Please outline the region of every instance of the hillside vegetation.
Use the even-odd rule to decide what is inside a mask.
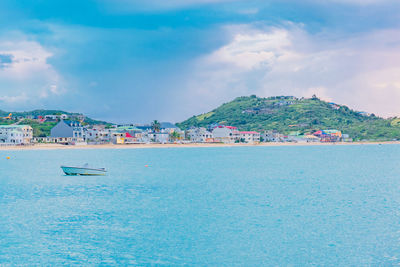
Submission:
[[[60,110],[37,110],[22,112],[7,112],[0,109],[0,125],[20,124],[24,124],[29,125],[33,128],[33,133],[34,137],[45,137],[50,135],[50,130],[59,122],[55,121],[50,121],[40,122],[34,119],[27,119],[27,117],[32,116],[36,118],[39,116],[43,117],[47,115],[56,115],[67,114],[68,116],[72,116],[83,115],[79,113],[73,113]],[[110,123],[105,122],[91,119],[91,118],[86,117],[82,123],[84,125],[93,125],[97,124],[110,125]],[[5,118],[10,114],[8,113],[12,113],[12,119]],[[17,119],[21,117],[25,119]]]
[[[400,119],[385,119],[378,117],[373,114],[367,114],[355,111],[345,106],[323,101],[315,97],[310,99],[303,98],[299,99],[288,96],[284,96],[264,98],[260,98],[253,95],[249,97],[239,97],[232,101],[224,104],[210,112],[198,116],[194,116],[185,121],[176,124],[184,130],[192,126],[199,127],[199,126],[206,127],[212,124],[220,124],[236,126],[241,130],[255,130],[259,131],[270,130],[276,130],[281,133],[288,134],[292,132],[307,133],[322,129],[337,129],[357,140],[387,140],[400,139]]]

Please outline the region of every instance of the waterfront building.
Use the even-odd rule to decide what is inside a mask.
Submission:
[[[310,143],[311,142],[320,142],[320,138],[319,138],[316,136],[309,134],[311,135],[305,135],[304,137],[306,142]]]
[[[112,139],[114,144],[131,144],[140,143],[140,140],[134,136],[127,132],[125,133],[121,133],[115,132],[113,133],[112,134]]]
[[[240,142],[251,143],[261,142],[260,141],[260,133],[259,133],[255,131],[240,131],[239,134],[239,138]]]
[[[115,127],[111,129],[110,130],[111,141],[115,144],[136,143],[142,143],[144,142],[143,137],[143,131],[135,126],[129,125],[121,125]]]
[[[269,130],[262,133],[260,138],[265,142],[284,142],[285,138],[284,135],[276,131]]]
[[[82,126],[80,122],[74,121],[65,121],[61,120],[58,124],[51,129],[51,134],[50,136],[54,142],[59,143],[80,142],[84,142],[86,139],[86,129]]]
[[[201,128],[192,128],[188,130],[186,135],[189,140],[194,143],[198,143],[211,142],[213,141],[213,133],[209,131],[205,128],[203,127],[199,127]]]
[[[111,141],[111,133],[110,129],[106,129],[104,125],[96,125],[91,128],[87,129],[85,134],[87,142],[102,143],[106,143]]]
[[[33,134],[33,130],[31,126],[27,125],[0,125],[0,143],[11,144],[29,144],[32,142]]]
[[[149,142],[160,143],[164,144],[169,142],[169,133],[167,132],[163,132],[163,131],[161,132],[148,132],[147,135],[147,141]]]
[[[240,136],[239,132],[237,129],[237,127],[229,126],[225,126],[221,125],[216,127],[215,127],[212,132],[213,136],[215,141],[225,143],[233,143],[238,140],[239,140]]]
[[[313,133],[313,135],[319,137],[322,143],[323,142],[336,142],[341,141],[342,137],[342,135],[341,131],[337,130],[320,130],[318,131]]]

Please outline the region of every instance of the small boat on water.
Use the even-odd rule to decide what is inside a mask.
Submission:
[[[85,165],[81,167],[65,166],[61,166],[61,168],[66,175],[70,175],[89,176],[97,176],[106,175],[106,171],[107,172],[105,168],[89,168],[88,164],[85,164]]]

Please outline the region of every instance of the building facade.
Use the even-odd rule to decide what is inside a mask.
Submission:
[[[32,142],[33,136],[33,130],[31,126],[27,125],[0,125],[0,143],[7,144],[19,144],[24,145],[29,144]]]
[[[50,137],[53,138],[54,142],[61,143],[78,142],[82,142],[86,141],[86,136],[84,127],[82,126],[80,122],[72,121],[65,121],[61,120],[58,124],[51,129],[51,133]]]
[[[203,127],[199,127],[201,128],[192,128],[188,130],[186,135],[188,139],[192,142],[196,143],[213,142],[213,133],[209,131],[205,128]]]
[[[214,128],[212,132],[214,140],[217,142],[228,143],[233,143],[237,141],[235,140],[239,140],[240,136],[239,132],[237,131],[237,127],[229,126],[222,126],[222,125]]]
[[[251,143],[256,143],[260,142],[260,133],[259,133],[255,131],[240,131],[239,134],[239,138],[240,142]]]

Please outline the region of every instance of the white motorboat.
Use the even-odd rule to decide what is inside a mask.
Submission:
[[[105,168],[89,168],[87,164],[86,163],[83,167],[65,166],[61,166],[61,168],[66,175],[70,175],[89,176],[97,176],[106,175],[106,171],[107,172]]]

